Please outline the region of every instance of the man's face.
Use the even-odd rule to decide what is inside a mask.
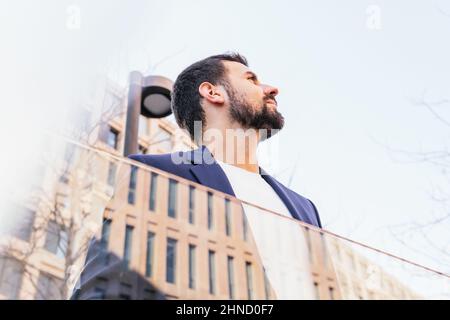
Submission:
[[[228,94],[230,107],[230,113],[231,120],[236,122],[246,129],[267,129],[267,136],[262,139],[271,137],[271,135],[284,126],[284,118],[277,109],[277,103],[275,98],[278,93],[278,89],[274,87],[260,83],[257,77],[249,68],[242,64],[235,62],[227,61],[223,61],[227,70],[227,78],[229,85],[225,86]],[[276,129],[273,133],[271,129]]]

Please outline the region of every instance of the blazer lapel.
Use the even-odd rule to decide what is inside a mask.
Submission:
[[[260,172],[262,177],[274,190],[286,206],[289,211],[293,217],[294,218],[303,221],[308,222],[310,218],[306,217],[303,217],[301,213],[302,212],[298,212],[297,208],[288,195],[278,182],[271,176],[261,168],[260,167]]]
[[[235,194],[229,181],[225,173],[220,166],[216,162],[206,146],[203,145],[202,147],[191,152],[187,155],[189,159],[194,165],[190,170],[193,175],[195,176],[199,183],[206,186],[219,191],[226,193],[235,197]]]

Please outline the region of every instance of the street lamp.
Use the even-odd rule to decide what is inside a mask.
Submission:
[[[132,71],[129,78],[130,81],[128,97],[126,125],[125,130],[124,157],[138,152],[138,137],[139,115],[149,118],[160,118],[168,116],[172,113],[171,106],[171,92],[173,88],[173,82],[168,78],[161,76],[150,76],[144,77],[139,71]]]

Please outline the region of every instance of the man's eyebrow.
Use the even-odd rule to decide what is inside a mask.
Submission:
[[[256,74],[254,72],[250,71],[246,71],[245,74],[246,75],[250,75],[256,79],[257,81],[258,79],[258,78]]]

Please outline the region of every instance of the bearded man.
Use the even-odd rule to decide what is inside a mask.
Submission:
[[[182,177],[233,196],[317,227],[322,227],[316,206],[308,199],[288,188],[272,177],[258,165],[257,148],[259,143],[271,137],[284,127],[284,118],[278,110],[276,98],[279,90],[275,87],[261,83],[256,74],[249,69],[247,59],[238,53],[228,53],[209,57],[193,64],[180,73],[175,82],[172,94],[172,110],[179,127],[188,132],[191,138],[200,148],[192,151],[158,155],[129,155],[132,159]]]

